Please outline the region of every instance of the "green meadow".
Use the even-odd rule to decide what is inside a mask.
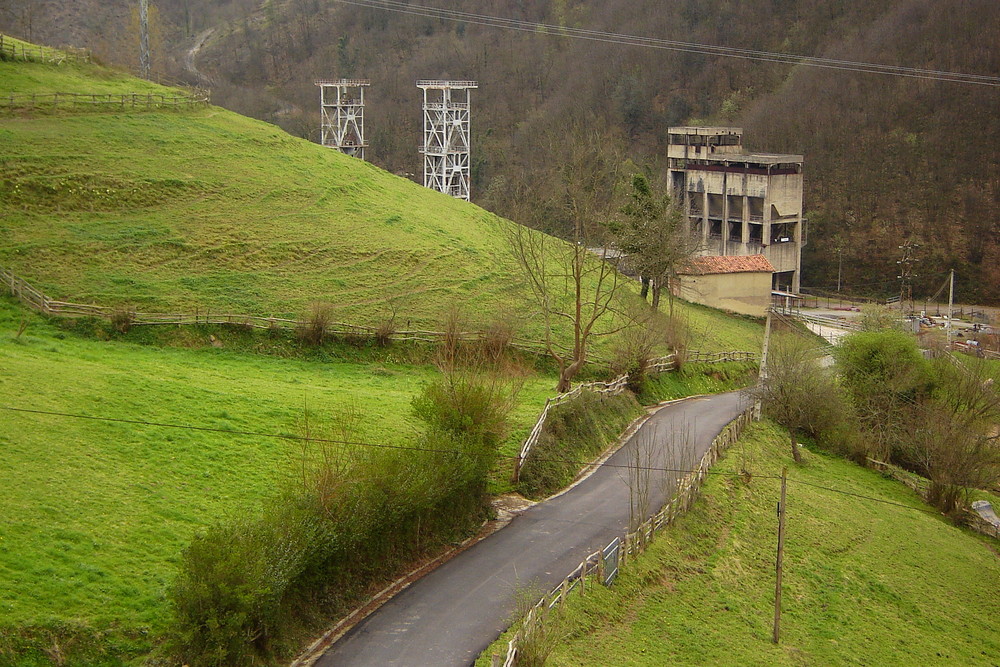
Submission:
[[[624,569],[613,587],[588,586],[585,596],[572,596],[555,625],[551,665],[722,665],[996,665],[1000,652],[1000,638],[995,631],[1000,620],[1000,564],[997,542],[953,526],[900,484],[834,456],[807,450],[803,466],[792,466],[785,432],[764,422],[754,426],[714,469],[693,509],[660,534],[648,550]],[[779,475],[789,465],[781,643],[771,643]],[[735,475],[745,465],[755,474],[748,480]]]
[[[161,629],[166,618],[164,595],[180,553],[195,531],[239,509],[257,507],[287,485],[296,483],[303,459],[303,442],[261,435],[235,435],[223,431],[344,439],[343,422],[354,423],[346,434],[350,440],[407,446],[418,428],[410,414],[410,399],[438,373],[431,365],[333,363],[256,356],[210,347],[199,349],[165,348],[84,339],[55,327],[4,300],[0,307],[0,405],[35,410],[218,429],[200,431],[2,411],[0,435],[0,517],[0,638],[12,629],[76,621],[98,629],[123,624],[130,628]],[[552,377],[531,377],[522,391],[510,450],[531,426],[552,386]],[[17,336],[23,319],[28,326]]]
[[[366,163],[289,135],[274,126],[213,107],[178,111],[74,112],[0,115],[0,167],[0,263],[57,299],[150,310],[302,316],[316,301],[332,305],[335,319],[358,324],[379,324],[393,317],[397,328],[438,327],[446,313],[460,303],[473,327],[504,319],[526,337],[541,338],[541,324],[510,254],[502,229],[509,223],[480,208],[430,190]],[[0,95],[6,92],[177,92],[95,65],[0,62]],[[760,336],[760,324],[681,304],[677,310],[696,338],[691,346],[698,349],[743,349]]]
[[[383,350],[354,350],[345,342],[311,351],[292,339],[236,330],[195,328],[135,327],[128,333],[107,335],[108,327],[46,320],[5,297],[0,300],[0,406],[64,415],[0,409],[0,664],[48,664],[69,645],[90,664],[140,658],[155,646],[170,616],[165,596],[184,548],[197,530],[260,506],[299,481],[304,459],[322,445],[295,440],[298,435],[404,447],[418,436],[410,401],[436,376],[432,352],[396,342]],[[235,113],[209,106],[177,111],[51,110],[0,114],[0,263],[57,299],[155,311],[191,311],[301,317],[318,301],[331,306],[335,320],[374,325],[393,319],[397,328],[437,328],[458,303],[470,329],[503,320],[525,337],[540,339],[542,330],[508,250],[502,228],[510,223],[480,209]],[[177,92],[95,65],[0,62],[0,94],[70,92],[109,94]],[[679,302],[676,307],[691,349],[711,351],[759,348],[762,323]],[[554,375],[529,370],[501,454],[514,455],[555,385]],[[508,491],[511,460],[503,458],[492,478],[492,491]],[[598,343],[598,356],[611,358],[615,342]],[[684,380],[664,393],[691,393]],[[589,379],[607,372],[593,367],[584,374]]]

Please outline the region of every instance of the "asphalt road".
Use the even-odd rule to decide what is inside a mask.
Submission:
[[[629,521],[629,475],[626,469],[604,466],[568,492],[527,509],[503,529],[468,549],[404,590],[335,643],[316,664],[324,667],[397,665],[439,667],[470,665],[510,624],[517,589],[533,584],[548,591],[572,571],[587,555],[605,546],[616,536],[624,533]],[[645,466],[667,468],[689,467],[707,450],[716,434],[746,405],[738,392],[684,400],[664,407],[644,423],[628,443],[606,462],[620,466],[638,460]],[[663,503],[673,474],[656,472],[647,486],[651,492],[650,514]]]

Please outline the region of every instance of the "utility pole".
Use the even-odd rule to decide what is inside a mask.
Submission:
[[[948,309],[948,320],[946,328],[946,341],[950,346],[952,334],[953,305],[954,287],[954,268],[950,272],[949,298]]]
[[[762,349],[758,385],[762,385],[766,381],[767,369],[767,363],[773,306],[769,306],[766,313],[766,317],[764,337]],[[762,403],[759,398],[755,403],[754,407],[755,419],[761,419]]]
[[[901,259],[896,262],[900,267],[900,274],[896,277],[901,281],[900,302],[900,310],[902,315],[904,303],[908,299],[910,302],[910,309],[913,310],[912,295],[912,280],[917,276],[912,270],[912,264],[920,260],[913,258],[913,252],[921,246],[910,241],[908,241],[903,245],[898,246],[902,252]]]
[[[148,0],[139,0],[140,43],[140,77],[148,80],[150,76],[150,60],[148,30]]]
[[[842,264],[842,248],[838,246],[837,250],[838,256],[838,274],[837,291],[839,295],[841,291]]]
[[[776,562],[776,575],[775,598],[773,634],[773,643],[779,643],[780,634],[782,580],[782,572],[786,498],[787,467],[784,467],[782,472],[780,500],[777,510],[778,516],[778,536]]]

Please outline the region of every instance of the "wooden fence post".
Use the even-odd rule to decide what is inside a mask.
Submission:
[[[780,502],[778,508],[778,535],[776,561],[776,573],[773,634],[772,640],[775,644],[779,643],[780,633],[781,606],[783,551],[785,516],[787,471],[787,466],[782,470]]]

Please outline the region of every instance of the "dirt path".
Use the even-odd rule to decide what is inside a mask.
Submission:
[[[202,85],[212,85],[213,80],[197,69],[196,62],[197,57],[200,51],[209,37],[215,32],[215,28],[208,28],[197,35],[194,42],[193,46],[185,52],[183,59],[183,65],[185,70],[199,81]]]

